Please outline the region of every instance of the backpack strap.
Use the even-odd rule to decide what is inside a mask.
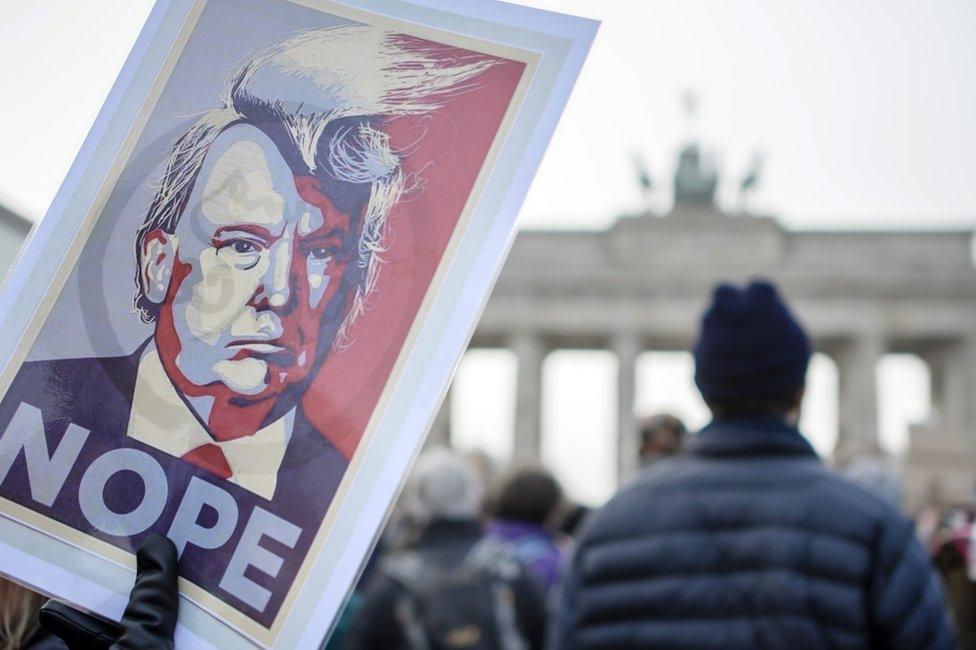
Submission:
[[[424,564],[418,554],[411,552],[403,552],[382,559],[381,568],[382,572],[403,586],[406,592],[396,601],[394,612],[395,617],[401,626],[406,641],[411,650],[430,650],[429,642],[422,623],[417,612],[415,596],[422,587],[424,574]]]
[[[515,598],[512,588],[507,582],[497,581],[493,585],[493,591],[495,598],[495,616],[500,645],[500,650],[524,650],[528,647],[518,627],[515,606]]]
[[[515,605],[515,597],[511,582],[518,578],[522,570],[521,565],[509,546],[505,542],[488,536],[476,544],[465,559],[463,566],[467,569],[483,573],[490,578],[494,604],[494,612],[497,632],[499,636],[500,650],[525,650],[527,645],[518,627]]]

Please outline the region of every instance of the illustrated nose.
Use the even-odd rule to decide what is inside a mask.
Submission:
[[[272,246],[270,253],[270,262],[267,270],[262,280],[262,291],[264,300],[270,308],[279,310],[287,306],[291,298],[290,276],[292,253],[289,241],[281,241]]]

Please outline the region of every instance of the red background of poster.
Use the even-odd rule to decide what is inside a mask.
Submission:
[[[524,64],[505,60],[475,78],[476,88],[447,100],[439,111],[422,118],[402,118],[388,128],[394,147],[409,151],[404,163],[406,172],[418,174],[422,186],[404,195],[388,217],[387,249],[374,291],[368,299],[369,309],[351,326],[349,346],[331,353],[301,402],[306,416],[348,459],[353,454],[386,383],[475,182],[525,68]],[[456,54],[470,56],[470,52],[455,50]]]

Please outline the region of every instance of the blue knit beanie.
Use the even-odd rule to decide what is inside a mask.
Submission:
[[[751,402],[787,396],[802,385],[811,353],[811,344],[804,329],[781,300],[774,286],[766,281],[755,281],[743,289],[727,284],[720,284],[715,288],[711,305],[702,318],[700,336],[693,350],[696,367],[695,381],[707,403],[726,404],[738,401]]]

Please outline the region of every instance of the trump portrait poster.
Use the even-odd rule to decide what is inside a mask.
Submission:
[[[517,210],[593,37],[594,22],[492,2],[391,2],[311,0],[159,0],[50,211],[34,232],[0,298],[0,573],[102,616],[119,617],[131,582],[134,551],[151,532],[169,536],[179,551],[181,607],[177,646],[317,647],[325,638],[425,435],[512,238]]]

